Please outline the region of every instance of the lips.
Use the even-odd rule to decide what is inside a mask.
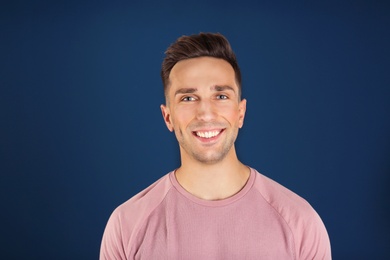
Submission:
[[[193,134],[198,137],[206,139],[211,139],[218,136],[223,130],[224,129],[220,129],[216,130],[200,131],[193,131]]]
[[[212,131],[208,131],[204,132],[198,131],[200,132],[195,132],[196,135],[203,138],[211,138],[216,136],[222,131],[220,130],[216,130]]]

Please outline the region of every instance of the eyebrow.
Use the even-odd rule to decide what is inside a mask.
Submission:
[[[182,88],[175,91],[175,96],[179,94],[189,94],[194,93],[198,90],[195,88]]]
[[[225,91],[229,90],[234,92],[235,94],[235,91],[233,87],[226,85],[222,86],[218,86],[219,85],[211,87],[216,91]]]

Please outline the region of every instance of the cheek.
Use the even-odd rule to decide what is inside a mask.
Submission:
[[[171,121],[172,119],[172,125],[177,128],[182,128],[187,126],[191,119],[191,113],[188,111],[179,111],[179,113],[174,113],[176,114],[172,115]]]
[[[188,121],[195,116],[196,112],[196,106],[186,105],[188,106],[181,106],[181,107],[177,109],[176,114],[176,118],[181,121],[183,122]]]
[[[240,122],[240,113],[238,109],[228,109],[226,108],[223,113],[224,117],[233,125],[238,125]]]

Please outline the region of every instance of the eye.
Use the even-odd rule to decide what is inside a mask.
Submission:
[[[221,100],[225,99],[228,99],[228,96],[221,94],[219,95],[217,95],[217,99],[223,99]]]
[[[190,101],[195,101],[195,98],[191,96],[186,96],[182,98],[181,97],[181,101],[189,102]]]

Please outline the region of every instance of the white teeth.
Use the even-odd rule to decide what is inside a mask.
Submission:
[[[206,132],[196,132],[196,135],[203,138],[211,138],[216,136],[221,132],[219,131],[210,131]]]

